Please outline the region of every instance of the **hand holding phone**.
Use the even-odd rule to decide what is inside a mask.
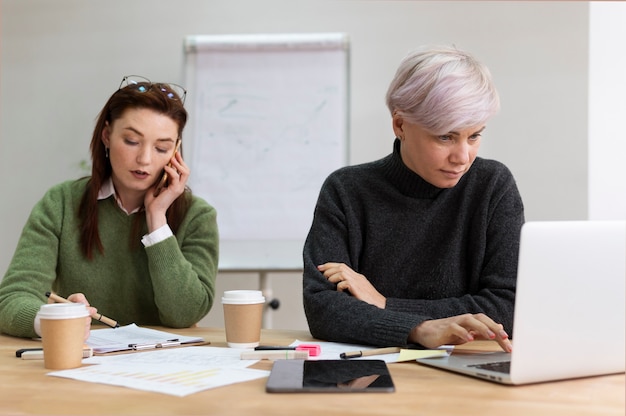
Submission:
[[[168,173],[167,173],[164,168],[163,173],[163,174],[156,187],[153,194],[155,198],[159,195],[163,188],[167,187],[168,185]],[[176,144],[175,150],[173,156],[174,158],[179,149],[181,142],[180,138]],[[171,167],[172,165],[171,160],[166,166]]]

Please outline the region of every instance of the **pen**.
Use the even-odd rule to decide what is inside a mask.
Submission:
[[[256,347],[255,346],[254,350],[259,351],[263,351],[282,350],[296,350],[296,346],[272,346],[260,345]]]
[[[266,351],[285,350],[308,351],[310,356],[316,356],[320,355],[321,351],[320,345],[316,344],[302,344],[295,346],[274,346],[260,345],[254,348],[257,351]]]
[[[358,351],[346,352],[340,354],[340,358],[345,359],[362,357],[367,356],[386,354],[399,353],[401,349],[398,347],[387,347],[385,348],[375,349]]]
[[[252,351],[243,351],[241,354],[241,360],[262,360],[297,359],[309,359],[309,351],[288,350],[258,351],[250,350]]]
[[[43,359],[43,348],[23,348],[25,349],[20,349],[16,351],[16,357],[20,358],[24,360],[39,360]],[[84,345],[83,348],[83,358],[89,358],[93,356],[93,351],[91,347]]]
[[[99,313],[93,313],[92,318],[105,324],[113,328],[118,328],[119,324],[114,320],[103,315]],[[72,303],[72,302],[60,296],[50,292],[46,292],[45,295],[49,298],[58,303]]]

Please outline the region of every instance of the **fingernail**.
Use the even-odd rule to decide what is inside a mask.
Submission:
[[[488,335],[490,339],[494,339],[496,336],[496,334],[490,330],[488,330]]]
[[[499,334],[502,339],[506,339],[508,338],[508,334],[503,330],[502,329],[499,333]]]

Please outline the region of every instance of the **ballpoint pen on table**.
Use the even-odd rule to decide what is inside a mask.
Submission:
[[[109,326],[113,328],[118,328],[119,324],[114,320],[103,315],[99,313],[93,313],[92,318]],[[72,303],[72,302],[60,296],[50,292],[46,292],[45,295],[50,299],[58,303]]]
[[[16,357],[20,358],[24,360],[43,360],[43,348],[24,348],[16,351]],[[87,345],[83,345],[83,358],[89,358],[93,356],[93,349]]]
[[[345,359],[362,357],[367,356],[371,356],[385,354],[399,353],[401,349],[398,347],[387,347],[385,348],[375,349],[355,351],[342,353],[340,354],[340,358]]]

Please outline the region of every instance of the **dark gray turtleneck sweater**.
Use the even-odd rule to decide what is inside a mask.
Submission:
[[[478,158],[455,187],[447,189],[434,187],[405,166],[399,154],[399,140],[395,141],[393,154],[377,161],[339,169],[330,175],[322,186],[310,231],[304,246],[304,266],[303,287],[304,307],[311,334],[316,338],[329,341],[387,346],[405,346],[411,329],[423,321],[468,313],[484,313],[503,326],[511,336],[520,232],[524,219],[523,204],[512,173],[500,162]],[[328,282],[315,267],[326,262],[342,262],[365,276],[386,299],[386,308],[382,309],[358,300],[347,293],[336,291],[335,284]]]

